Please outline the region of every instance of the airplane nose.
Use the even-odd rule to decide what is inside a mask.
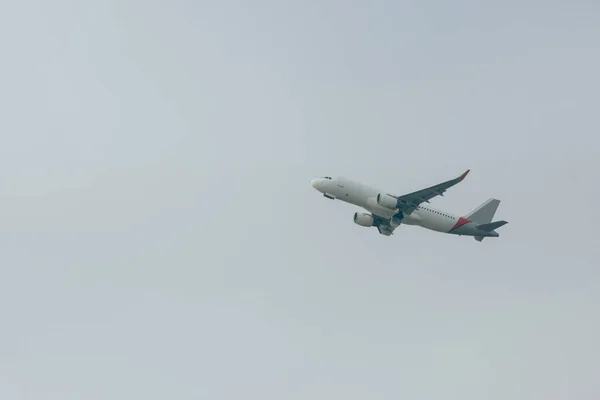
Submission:
[[[318,179],[313,179],[311,182],[311,186],[316,189],[317,189],[317,187]]]

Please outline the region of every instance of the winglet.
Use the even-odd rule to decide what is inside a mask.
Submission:
[[[470,171],[470,169],[469,169],[463,173],[459,178],[461,180],[462,180],[467,176]]]

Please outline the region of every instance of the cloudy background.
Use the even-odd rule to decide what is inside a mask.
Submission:
[[[6,1],[0,2],[0,399],[410,399],[511,400],[598,399],[600,395],[600,256],[599,239],[600,151],[598,106],[600,89],[600,6],[594,1],[413,2],[285,1]],[[325,200],[308,184],[315,176],[343,175],[400,195],[457,176],[469,167],[471,175],[431,205],[462,215],[492,196],[503,200],[495,217],[511,221],[496,239],[482,241],[439,234],[413,227],[400,227],[391,238],[352,224],[353,206]]]

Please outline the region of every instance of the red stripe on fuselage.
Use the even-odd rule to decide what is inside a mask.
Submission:
[[[450,231],[456,230],[457,229],[473,221],[463,217],[460,217],[456,224],[453,227]]]

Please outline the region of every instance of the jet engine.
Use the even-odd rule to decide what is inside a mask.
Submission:
[[[377,204],[388,209],[393,210],[397,208],[397,199],[389,195],[380,193],[377,196],[376,201],[377,199]]]
[[[354,217],[354,222],[359,225],[365,227],[370,227],[374,225],[374,219],[372,215],[364,213],[359,214],[358,212],[355,212]]]
[[[401,225],[403,218],[404,220],[404,214],[401,212],[400,212],[391,217],[389,223],[392,228],[396,228]]]

